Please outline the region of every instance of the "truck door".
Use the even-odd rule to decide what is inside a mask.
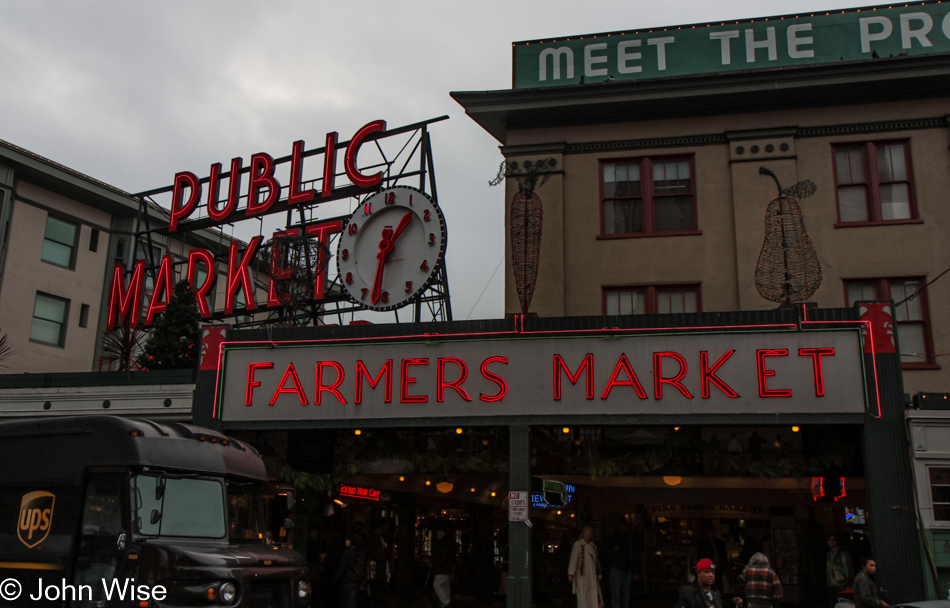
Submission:
[[[128,544],[130,540],[130,520],[128,504],[128,476],[123,473],[92,473],[88,476],[83,504],[79,546],[74,571],[74,585],[88,585],[91,589],[91,602],[87,593],[71,604],[75,606],[87,606],[100,605],[104,597],[104,584],[108,585],[114,578],[123,579],[135,575],[127,571]]]

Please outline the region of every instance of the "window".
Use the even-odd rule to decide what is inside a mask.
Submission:
[[[936,521],[950,521],[950,468],[938,467],[929,467],[929,474],[933,512],[933,519]]]
[[[656,314],[679,313],[689,313],[698,312],[700,308],[699,288],[695,286],[645,286],[626,288],[611,288],[605,289],[605,307],[607,315]]]
[[[634,160],[602,163],[602,197],[603,235],[648,235],[697,231],[692,158],[646,158]]]
[[[30,341],[62,347],[64,345],[66,321],[68,317],[69,300],[37,292],[35,301],[33,317],[30,334]]]
[[[853,306],[856,301],[891,299],[899,304],[894,312],[903,367],[932,367],[935,362],[933,354],[926,291],[920,291],[924,282],[918,278],[888,278],[886,279],[853,280],[845,281],[848,306]],[[910,300],[904,300],[919,290],[918,295]]]
[[[835,146],[835,166],[839,219],[840,223],[877,223],[916,219],[916,208],[913,189],[909,146],[907,142],[890,143],[871,143]]]
[[[48,215],[41,259],[46,262],[59,266],[72,269],[75,261],[75,255],[79,226]]]

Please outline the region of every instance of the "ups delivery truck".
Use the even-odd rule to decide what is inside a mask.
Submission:
[[[127,419],[105,416],[87,416],[0,422],[0,606],[169,608],[174,607],[304,608],[310,604],[309,576],[303,558],[292,550],[269,543],[265,533],[260,489],[268,477],[258,451],[245,443],[206,429],[185,424]]]

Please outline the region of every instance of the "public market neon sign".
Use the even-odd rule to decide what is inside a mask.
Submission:
[[[222,163],[213,163],[206,181],[188,170],[175,174],[168,233],[190,232],[193,221],[188,220],[198,209],[202,201],[203,181],[208,184],[205,205],[208,221],[199,221],[202,228],[258,217],[272,212],[279,201],[282,187],[275,175],[275,159],[265,151],[251,156],[246,189],[242,184],[243,159],[239,157],[231,159],[229,173],[222,173]],[[121,263],[115,266],[109,294],[107,330],[126,320],[133,325],[151,325],[157,315],[166,309],[174,288],[172,256],[165,254],[160,264],[147,308],[142,305],[146,260],[137,260],[126,283],[126,269]],[[305,187],[302,179],[305,159],[304,140],[297,140],[292,147],[288,195],[284,203],[289,207],[319,204],[339,197],[335,187],[335,169],[337,161],[338,133],[331,132],[326,134],[326,146],[323,153],[322,191]],[[231,315],[235,311],[239,292],[243,293],[246,310],[253,311],[259,307],[251,277],[250,266],[263,240],[257,235],[242,251],[238,242],[231,242],[228,258],[224,314]],[[385,136],[386,121],[376,120],[362,126],[345,146],[343,163],[345,174],[352,185],[360,192],[375,188],[382,183],[382,172],[366,174],[358,169],[357,158],[361,146],[372,139]],[[208,299],[218,274],[214,253],[206,249],[196,248],[188,252],[187,279],[194,289],[201,316],[207,319],[213,315]],[[326,244],[331,235],[342,231],[343,219],[334,219],[274,233],[273,237],[305,235]],[[265,307],[280,306],[273,280],[280,280],[283,270],[276,250],[270,269],[271,278]],[[318,272],[314,282],[313,301],[323,300],[329,265],[322,259],[317,264]],[[224,177],[228,179],[226,201],[220,199]],[[237,208],[244,195],[247,201],[243,209]],[[205,275],[199,283],[201,272]]]

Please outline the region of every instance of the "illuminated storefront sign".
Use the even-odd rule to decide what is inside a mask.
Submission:
[[[279,211],[310,206],[368,192],[382,184],[381,171],[365,174],[358,168],[357,157],[361,146],[369,140],[387,137],[385,120],[375,120],[361,127],[347,143],[338,145],[337,132],[327,133],[321,168],[322,191],[303,186],[316,180],[304,181],[304,161],[321,151],[304,151],[304,140],[294,142],[290,157],[276,160],[264,151],[251,156],[249,170],[242,171],[244,161],[239,157],[231,160],[229,172],[222,172],[222,163],[211,164],[208,177],[202,178],[190,171],[182,171],[175,175],[173,187],[152,192],[171,192],[168,233],[180,233],[252,219]],[[109,292],[107,329],[111,330],[121,323],[151,325],[157,315],[164,311],[173,291],[174,263],[172,255],[164,255],[156,271],[148,302],[142,303],[146,278],[146,260],[138,260],[129,274],[121,263],[115,266]],[[278,250],[273,251],[269,272],[271,279],[266,302],[258,302],[249,269],[264,239],[257,235],[242,249],[237,241],[232,242],[228,253],[226,283],[224,290],[224,314],[232,315],[242,299],[246,312],[252,312],[261,307],[275,308],[280,306],[273,281],[282,277]],[[201,315],[207,320],[214,312],[209,304],[218,276],[218,269],[213,251],[197,247],[188,252],[187,279],[193,287]],[[273,237],[305,235],[326,245],[331,235],[342,232],[344,220],[337,218],[274,233]],[[324,259],[314,261],[317,270],[314,282],[313,301],[323,300],[329,266]],[[345,188],[335,188],[337,147],[343,148],[343,169],[349,183]],[[282,186],[277,176],[276,165],[290,162],[289,172]],[[226,178],[226,201],[220,198]],[[242,174],[248,174],[247,186],[242,186]]]
[[[380,491],[377,489],[344,484],[340,484],[339,491],[339,497],[355,498],[374,501],[380,501]]]
[[[578,36],[560,39],[519,42],[513,44],[513,88],[518,89],[708,73],[870,60],[910,55],[950,52],[950,6],[932,0],[927,2],[760,18],[756,19],[669,27]]]
[[[257,343],[226,344],[214,415],[221,420],[352,420],[394,418],[555,414],[820,413],[864,413],[865,393],[860,335],[857,330],[672,335],[615,335],[601,337],[488,340],[410,342],[378,341],[340,345],[331,342],[324,345]]]

